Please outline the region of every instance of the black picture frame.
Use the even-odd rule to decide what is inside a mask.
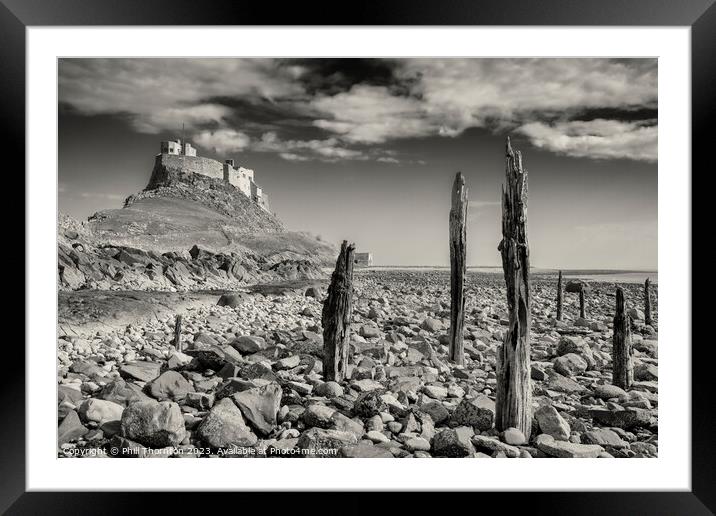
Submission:
[[[692,183],[699,168],[711,175],[711,125],[714,121],[716,73],[716,0],[529,0],[449,1],[385,0],[354,5],[340,2],[271,3],[224,0],[199,2],[187,0],[0,0],[0,140],[6,148],[16,149],[17,167],[24,167],[25,129],[25,31],[30,26],[143,25],[456,25],[691,26],[692,116]],[[713,388],[709,383],[713,372],[710,358],[711,338],[692,345],[692,488],[691,492],[479,493],[481,509],[510,495],[510,507],[515,503],[528,502],[530,514],[566,513],[571,514],[712,514],[716,509],[716,469]],[[3,421],[0,425],[0,510],[12,514],[99,514],[145,512],[149,501],[132,493],[25,493],[25,398],[17,394],[25,390],[25,353],[20,345],[5,346],[3,360],[13,364],[4,370],[0,400]],[[184,512],[208,505],[205,496],[211,496],[212,510],[219,510],[225,496],[217,494],[193,496],[189,493],[172,493],[171,502],[180,504]],[[357,511],[365,499],[358,493],[346,493],[341,501],[342,512]],[[241,494],[243,507],[261,503],[261,494]],[[292,494],[292,512],[312,495]],[[693,305],[698,315],[691,320],[708,321],[707,306],[700,308]],[[691,342],[665,343],[687,349]],[[692,199],[692,207],[714,201]],[[706,189],[696,189],[696,195],[708,195]],[[692,260],[692,270],[700,270],[698,261]]]

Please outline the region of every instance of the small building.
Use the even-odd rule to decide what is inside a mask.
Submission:
[[[373,265],[373,258],[372,253],[368,252],[364,252],[360,253],[355,253],[354,258],[354,264],[358,266],[369,267]]]
[[[185,142],[182,144],[181,140],[177,139],[177,140],[162,141],[160,145],[160,153],[165,154],[191,156],[196,157],[197,153],[196,149],[189,143]]]

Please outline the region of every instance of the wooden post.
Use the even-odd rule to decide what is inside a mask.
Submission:
[[[527,171],[523,169],[521,153],[513,151],[508,137],[506,147],[506,185],[502,190],[502,240],[498,248],[501,253],[506,286],[509,322],[504,341],[499,350],[497,359],[496,412],[496,426],[498,430],[504,430],[510,427],[518,428],[529,440],[532,425],[530,353],[530,297],[529,278],[530,272],[528,243],[526,230],[527,210]]]
[[[580,313],[580,317],[582,318],[586,318],[585,296],[585,288],[583,284],[579,292]]]
[[[652,325],[651,303],[650,294],[650,278],[646,278],[644,286],[644,305],[645,325]]]
[[[451,315],[449,349],[449,359],[460,365],[464,365],[464,356],[463,333],[465,304],[464,293],[464,286],[466,267],[466,217],[468,205],[468,191],[464,177],[459,171],[456,175],[452,190],[452,205],[449,216],[450,252],[451,276]]]
[[[355,244],[349,244],[343,240],[341,247],[322,312],[323,335],[324,343],[323,376],[324,381],[340,381],[345,378],[347,367],[349,348],[350,319],[352,314],[353,276]]]
[[[181,352],[182,350],[181,335],[182,315],[177,315],[175,320],[174,337],[174,345],[177,351]]]
[[[560,270],[559,272],[557,286],[557,313],[556,318],[558,321],[562,320],[562,302],[563,304],[562,297],[562,271]]]
[[[626,311],[626,305],[623,288],[618,287],[616,291],[616,310],[613,322],[613,349],[612,353],[613,363],[613,384],[625,390],[630,388],[633,382],[633,350],[631,344],[631,338],[630,329],[631,323],[630,318]]]

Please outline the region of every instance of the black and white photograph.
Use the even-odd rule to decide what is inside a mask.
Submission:
[[[203,58],[58,58],[57,63],[57,457],[204,458],[563,458],[622,459],[659,457],[658,94],[658,58],[407,57],[403,58]]]

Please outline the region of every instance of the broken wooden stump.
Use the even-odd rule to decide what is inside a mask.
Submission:
[[[645,325],[652,325],[653,320],[652,319],[651,306],[650,283],[650,278],[646,278],[644,285],[644,307]]]
[[[496,412],[496,426],[498,430],[505,430],[510,427],[518,428],[528,440],[532,426],[530,351],[530,326],[529,249],[526,231],[527,171],[523,169],[521,153],[513,151],[508,137],[506,147],[506,184],[502,190],[502,240],[498,247],[501,253],[506,286],[509,321],[504,341],[499,350],[497,359]]]
[[[557,307],[557,313],[556,318],[558,321],[562,320],[562,302],[563,304],[562,295],[562,271],[560,270],[559,272],[557,286],[557,301],[556,299]]]
[[[350,321],[352,313],[353,275],[355,244],[348,245],[347,241],[343,241],[330,284],[327,297],[324,303],[322,313],[323,337],[324,342],[323,353],[323,381],[340,381],[344,379],[346,374],[349,351]]]
[[[452,190],[452,203],[449,218],[451,279],[451,310],[449,344],[449,359],[460,365],[464,365],[464,354],[463,333],[465,309],[464,288],[466,265],[466,219],[468,204],[468,191],[464,177],[459,171],[456,175]]]
[[[182,315],[177,315],[175,320],[174,337],[174,345],[177,351],[182,352],[181,333],[182,319]]]
[[[586,313],[585,292],[585,288],[581,288],[579,292],[580,315],[580,318],[586,319]]]
[[[626,309],[626,305],[623,288],[618,287],[616,291],[616,310],[613,322],[613,348],[612,352],[613,366],[613,377],[612,384],[625,390],[629,389],[633,382],[633,351],[631,343],[631,321]]]

